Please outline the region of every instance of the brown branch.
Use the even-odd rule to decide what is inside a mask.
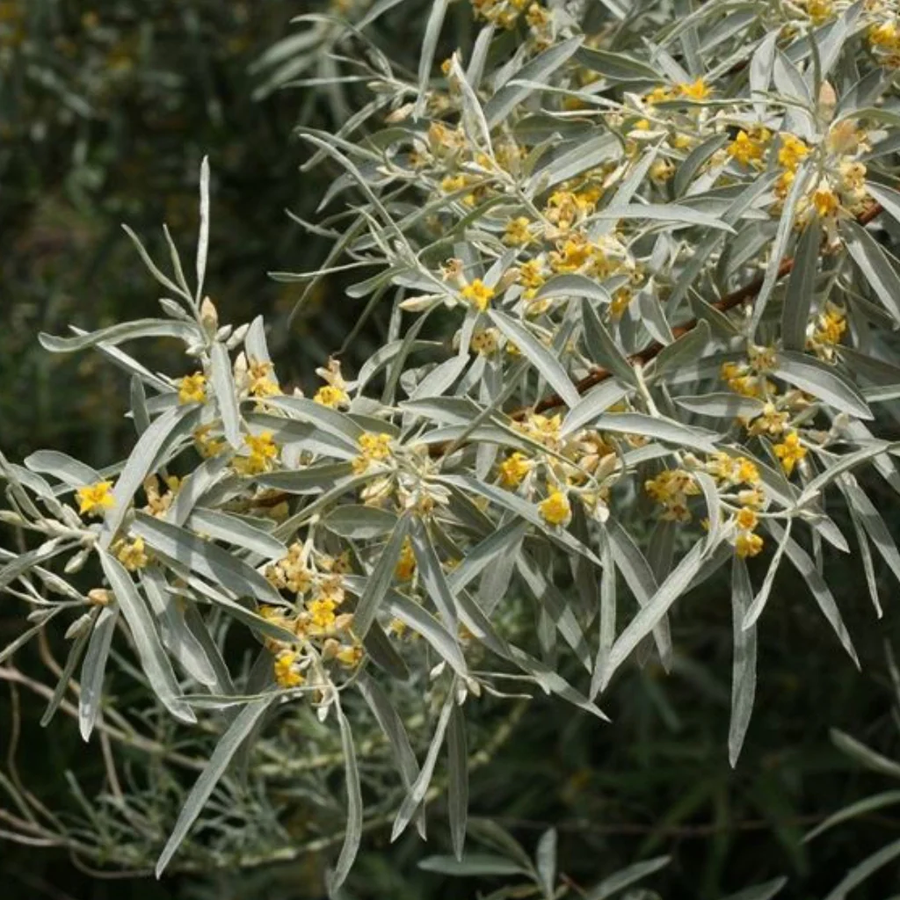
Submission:
[[[765,276],[761,275],[710,305],[721,312],[726,312],[758,295],[763,285]],[[535,406],[515,410],[510,417],[514,419],[522,419],[531,412],[540,413],[564,404],[564,400],[556,393],[543,397]],[[591,388],[611,377],[613,373],[602,367],[598,366],[590,370],[587,376],[578,381],[575,386],[580,395]],[[664,349],[664,345],[658,342],[654,342],[629,358],[629,363],[645,365],[659,354]],[[855,219],[861,226],[865,226],[884,210],[880,203],[874,203]],[[785,277],[794,269],[795,257],[789,257],[781,262],[775,279],[780,280]],[[697,327],[699,320],[695,318],[684,324],[672,329],[675,339],[681,337]]]

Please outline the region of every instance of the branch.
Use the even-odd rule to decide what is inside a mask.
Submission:
[[[740,288],[726,295],[710,305],[721,312],[725,312],[757,296],[763,286],[765,275],[760,275]],[[531,412],[540,413],[564,404],[564,400],[559,395],[554,393],[543,398],[532,407],[519,409],[511,413],[511,418],[520,420]],[[599,366],[591,369],[587,376],[578,381],[575,386],[579,394],[583,394],[592,387],[612,377],[612,372]],[[663,350],[665,345],[658,342],[654,342],[629,358],[629,363],[644,365],[653,359]],[[884,210],[880,203],[874,203],[855,219],[862,226],[868,224]],[[684,324],[672,329],[676,340],[698,326],[699,320],[695,318]],[[779,280],[785,277],[794,269],[795,257],[789,257],[781,262],[776,277]],[[827,250],[837,249],[832,244]]]

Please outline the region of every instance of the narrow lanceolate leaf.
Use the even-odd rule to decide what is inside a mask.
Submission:
[[[142,435],[133,449],[115,485],[112,495],[114,505],[106,512],[99,542],[102,549],[107,549],[111,543],[124,519],[133,498],[147,476],[155,470],[162,454],[194,429],[199,421],[200,409],[180,406],[169,410],[158,417]]]
[[[555,828],[550,828],[541,835],[536,850],[535,859],[537,871],[543,892],[546,897],[553,897],[556,880],[558,834]]]
[[[360,779],[351,728],[338,702],[336,709],[340,731],[346,778],[348,801],[346,826],[343,845],[335,868],[328,880],[331,895],[343,884],[356,858],[361,841],[363,821],[363,809]]]
[[[29,471],[51,475],[68,485],[74,487],[95,483],[101,480],[101,475],[93,468],[60,451],[46,450],[39,450],[25,458],[24,463]]]
[[[241,597],[252,597],[261,602],[278,606],[284,604],[281,596],[260,573],[232,553],[205,540],[185,529],[138,511],[131,529],[134,534],[143,538],[151,548],[227,590]]]
[[[491,310],[489,314],[495,325],[511,340],[519,347],[523,354],[540,373],[568,406],[573,407],[580,401],[580,395],[565,369],[551,350],[546,347],[523,325],[507,315],[496,310]]]
[[[900,322],[900,274],[891,258],[867,231],[854,222],[849,221],[842,224],[842,231],[847,249],[869,285],[896,322]]]
[[[634,369],[611,336],[598,316],[594,308],[587,299],[582,299],[581,311],[585,343],[591,361],[605,367],[624,383],[637,388],[637,381]]]
[[[788,558],[803,578],[827,620],[832,627],[840,642],[857,667],[861,667],[849,634],[844,624],[833,595],[812,559],[800,545],[790,537],[786,537],[783,529],[772,520],[766,520],[766,526],[777,540],[785,539],[786,544],[785,549]]]
[[[46,709],[40,721],[41,727],[45,727],[49,723],[62,701],[76,667],[81,658],[91,634],[91,628],[85,628],[76,637],[69,651],[65,665]],[[96,622],[96,616],[100,614],[95,608],[92,612],[92,617]]]
[[[464,715],[460,706],[454,704],[450,717],[447,734],[448,772],[448,810],[452,849],[457,860],[462,860],[465,842],[469,796],[468,769],[468,757]]]
[[[276,560],[285,557],[288,552],[286,545],[249,521],[236,515],[201,507],[194,509],[187,521],[187,525],[196,532],[228,543],[258,555],[268,560]]]
[[[588,890],[584,896],[584,900],[606,900],[622,891],[627,887],[666,866],[671,858],[667,856],[662,856],[638,863],[621,870],[607,878],[592,889]]]
[[[416,116],[420,115],[424,110],[425,100],[435,53],[449,0],[433,0],[432,7],[427,22],[419,58],[418,79],[418,93],[416,103]]]
[[[827,896],[824,900],[845,900],[848,893],[859,885],[880,869],[900,856],[900,839],[889,844],[873,854],[867,857],[860,863],[849,871],[845,877]]]
[[[805,191],[809,175],[809,167],[801,165],[785,201],[762,286],[754,302],[750,331],[751,336],[755,334],[778,278],[779,269],[792,233],[798,201]]]
[[[757,639],[755,626],[744,630],[744,619],[752,599],[752,587],[746,562],[736,554],[733,561],[732,579],[733,655],[731,714],[728,743],[730,765],[734,767],[740,754],[753,710],[756,686]]]
[[[81,693],[79,699],[79,727],[82,738],[88,742],[99,712],[104,675],[112,639],[119,611],[114,607],[103,607],[100,612],[93,628],[82,666],[81,683]]]
[[[783,351],[778,354],[778,364],[773,373],[778,377],[824,401],[836,409],[848,413],[862,419],[872,419],[873,416],[861,393],[849,380],[838,375],[834,368],[807,355],[793,351]]]
[[[400,517],[374,568],[368,577],[365,587],[355,609],[353,627],[354,633],[360,640],[364,638],[394,578],[395,569],[405,540],[409,532],[410,518],[408,513]]]
[[[200,181],[200,221],[196,261],[196,268],[197,284],[195,302],[199,304],[202,296],[207,263],[210,225],[210,199],[209,195],[210,171],[208,157],[204,156],[201,164]]]
[[[439,752],[443,744],[451,713],[455,702],[454,695],[455,680],[443,705],[425,760],[418,776],[403,802],[394,820],[391,836],[392,842],[400,836],[423,801],[432,779]]]
[[[687,363],[693,363],[709,353],[709,345],[711,336],[709,326],[706,321],[700,321],[697,325],[684,335],[664,348],[656,358],[653,370],[653,377],[658,377],[668,371],[672,371]]]
[[[616,380],[608,379],[594,388],[582,397],[579,402],[569,412],[563,421],[562,434],[569,435],[592,422],[627,395],[630,391],[629,387],[624,387]]]
[[[900,764],[878,753],[847,734],[836,729],[832,729],[830,735],[835,746],[843,752],[868,769],[891,778],[900,779]]]
[[[160,856],[155,869],[156,877],[160,877],[196,820],[238,749],[273,701],[274,697],[264,697],[252,701],[239,713],[217,744],[208,763],[191,790],[185,801],[175,826]]]
[[[240,416],[231,362],[226,347],[218,341],[213,344],[211,351],[211,372],[213,389],[222,419],[224,434],[229,443],[234,449],[238,449],[242,443],[240,421]]]
[[[849,805],[826,819],[804,836],[804,842],[808,842],[825,831],[837,825],[849,820],[892,805],[900,804],[900,791],[895,790],[881,793],[861,800]]]
[[[820,255],[821,231],[821,220],[815,216],[806,226],[799,240],[793,268],[787,284],[782,315],[782,335],[784,348],[789,350],[803,351],[806,345],[806,330],[809,319]]]
[[[397,522],[397,515],[388,510],[357,504],[343,504],[335,507],[321,519],[323,526],[339,536],[357,540],[369,540],[385,536],[392,532]]]
[[[569,60],[582,44],[583,38],[579,36],[559,43],[542,52],[516,72],[507,84],[503,85],[485,105],[485,115],[488,125],[492,128],[500,124],[519,103],[535,90],[534,83],[542,82]]]
[[[592,214],[591,218],[599,220],[642,219],[667,222],[673,227],[699,226],[734,233],[734,228],[722,219],[712,215],[700,212],[688,206],[680,204],[624,204],[624,205],[602,209]]]
[[[393,757],[405,787],[409,789],[417,777],[420,770],[410,743],[407,732],[402,720],[385,692],[375,680],[361,672],[356,686],[374,714],[380,727],[390,743]]]
[[[73,337],[61,337],[40,333],[38,338],[43,348],[51,352],[73,352],[102,344],[111,346],[130,340],[153,337],[169,337],[182,340],[186,343],[193,343],[200,336],[197,327],[191,323],[174,321],[167,319],[144,319],[119,324],[103,329]]]
[[[606,526],[615,565],[622,574],[629,588],[634,595],[640,607],[646,606],[658,590],[658,584],[652,568],[640,549],[625,529],[614,520],[610,520]],[[672,652],[672,643],[667,620],[664,616],[655,627],[653,633],[662,666],[667,672],[671,666]]]
[[[760,414],[764,407],[764,402],[754,397],[747,397],[731,392],[716,392],[711,394],[692,396],[682,396],[673,398],[677,405],[689,411],[700,415],[718,418],[752,418]]]
[[[138,591],[128,572],[119,561],[100,548],[99,553],[104,574],[109,582],[129,629],[144,672],[154,692],[166,708],[180,721],[190,724],[197,722],[194,713],[183,699],[172,667],[164,650],[152,616],[144,599]]]
[[[642,608],[625,629],[611,649],[604,678],[604,686],[608,684],[613,674],[638,645],[655,627],[673,604],[687,589],[690,583],[700,570],[707,557],[706,548],[703,542],[698,542],[685,556],[659,588],[648,604]],[[715,548],[709,547],[709,553]]]
[[[595,425],[599,430],[622,434],[636,434],[684,447],[688,447],[710,453],[716,452],[715,440],[717,435],[713,432],[694,426],[688,426],[661,416],[653,416],[640,413],[607,413],[598,418]]]
[[[746,630],[754,627],[767,602],[790,537],[793,523],[793,519],[788,519],[786,527],[778,543],[778,547],[771,561],[762,585],[745,614],[742,628]]]
[[[780,877],[761,884],[749,887],[730,895],[722,900],[770,900],[781,892],[782,888],[786,885],[788,879],[785,877]]]
[[[457,618],[456,601],[426,527],[420,520],[416,520],[412,527],[412,543],[420,578],[429,597],[435,605],[446,627],[451,634],[457,631]]]
[[[422,870],[454,876],[485,877],[495,876],[528,875],[528,869],[522,864],[514,862],[502,856],[490,854],[468,854],[464,859],[460,860],[451,855],[426,857],[417,865]]]

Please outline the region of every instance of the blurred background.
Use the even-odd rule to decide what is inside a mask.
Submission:
[[[261,312],[270,324],[271,344],[282,380],[302,384],[342,341],[358,312],[334,282],[326,282],[287,328],[300,287],[270,280],[268,271],[314,269],[328,248],[285,214],[314,220],[328,169],[301,174],[305,151],[292,132],[300,121],[333,130],[363,94],[282,87],[290,79],[329,72],[324,45],[274,44],[298,32],[290,17],[329,6],[307,0],[0,0],[0,448],[13,460],[41,447],[54,447],[99,465],[124,454],[132,428],[122,417],[127,384],[96,355],[50,356],[36,342],[38,332],[64,333],[70,322],[89,329],[157,312],[157,291],[120,227],[127,221],[156,256],[167,253],[160,226],[165,221],[188,256],[196,233],[197,175],[201,158],[208,153],[213,173],[213,222],[208,284],[223,321],[247,321]],[[603,706],[615,723],[610,727],[543,698],[531,703],[472,781],[472,814],[496,819],[530,850],[549,824],[559,828],[561,865],[573,892],[630,863],[659,853],[672,855],[671,865],[646,882],[663,898],[709,900],[782,874],[792,878],[787,897],[820,898],[861,858],[900,836],[900,812],[876,811],[805,845],[801,836],[838,807],[890,786],[882,776],[865,772],[831,745],[829,728],[840,728],[895,759],[900,753],[894,721],[897,701],[886,663],[885,638],[897,637],[897,611],[888,602],[883,623],[875,622],[857,560],[850,557],[829,564],[829,575],[864,666],[856,673],[801,584],[784,580],[761,625],[758,702],[747,743],[736,772],[727,763],[732,629],[728,587],[713,579],[675,612],[676,671],[668,678],[651,665],[619,677]],[[217,871],[163,881],[82,872],[58,851],[0,841],[0,883],[8,897],[71,900],[184,898],[188,900],[284,900],[322,896],[323,858],[310,858],[244,873]],[[29,693],[12,694],[0,685],[0,754],[13,746],[13,707],[21,711],[16,774],[54,809],[73,803],[65,771],[90,784],[100,771],[96,747],[82,745],[73,722],[61,718],[46,732],[36,726],[40,706]],[[493,879],[453,880],[417,869],[421,857],[448,849],[439,803],[428,847],[411,838],[390,846],[388,829],[373,829],[349,887],[351,896],[411,900],[476,896],[503,884]],[[425,0],[411,0],[374,35],[396,56],[415,54]],[[896,871],[889,868],[855,895],[883,898],[900,892]],[[348,371],[380,341],[378,317],[346,358]],[[20,632],[18,609],[0,607],[0,647]],[[898,526],[897,499],[874,483],[889,519]],[[150,361],[179,371],[163,344],[149,347]],[[468,18],[461,2],[454,6],[460,44],[466,40]],[[480,727],[490,736],[507,724],[488,710]],[[356,1],[335,0],[345,13]]]

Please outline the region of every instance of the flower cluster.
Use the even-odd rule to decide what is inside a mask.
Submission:
[[[353,614],[339,611],[346,601],[342,576],[350,570],[348,555],[333,557],[317,550],[311,541],[290,544],[287,556],[266,568],[265,575],[270,584],[289,598],[285,607],[262,606],[259,614],[271,623],[294,635],[295,639],[267,638],[267,646],[274,657],[273,669],[276,681],[281,687],[290,688],[304,685],[317,688],[321,702],[328,702],[327,687],[331,682],[326,665],[332,660],[347,668],[355,668],[365,655],[352,632]]]

